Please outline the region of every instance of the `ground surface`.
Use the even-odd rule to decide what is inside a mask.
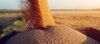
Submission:
[[[55,18],[57,23],[65,24],[71,27],[92,27],[97,29],[100,30],[100,11],[54,11],[53,15],[54,13],[54,16],[57,16],[53,18]]]
[[[58,24],[64,24],[70,27],[72,27],[72,28],[79,29],[79,31],[82,30],[82,33],[87,34],[88,36],[92,36],[92,38],[96,39],[100,41],[100,39],[99,38],[100,36],[99,35],[100,35],[100,31],[99,30],[100,30],[100,11],[85,11],[85,10],[84,11],[70,11],[70,10],[69,11],[52,11],[52,13],[54,16],[55,19],[56,19],[56,23],[58,23]],[[2,17],[3,19],[8,19],[7,17],[15,17],[22,14],[21,13],[0,13],[0,22],[5,22],[4,20],[2,20]],[[9,22],[6,22],[7,24],[9,24]],[[17,26],[19,27],[19,24]],[[84,29],[86,29],[84,30]],[[91,30],[93,30],[91,31]],[[92,32],[90,33],[90,32]],[[12,21],[11,21],[12,22]],[[5,23],[4,23],[5,24]],[[88,28],[89,27],[89,28]],[[88,29],[88,30],[87,29]],[[84,32],[85,31],[85,32]],[[89,33],[88,32],[89,32]],[[96,33],[97,32],[97,33]]]
[[[64,11],[66,10],[62,11],[52,11],[52,12],[54,16],[54,18],[55,18],[57,23],[65,24],[71,27],[92,27],[97,29],[100,30],[100,11],[94,11],[86,10],[88,11],[83,10],[82,12],[82,10],[78,11],[79,10],[75,11],[75,10],[70,11],[72,10]],[[22,14],[20,13],[0,13],[0,19],[2,19],[2,17],[16,17],[17,16]],[[8,18],[6,18],[6,19],[7,19]]]

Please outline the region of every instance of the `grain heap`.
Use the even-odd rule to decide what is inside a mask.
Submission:
[[[13,37],[6,42],[5,44],[100,44],[100,43],[95,40],[93,40],[93,39],[86,36],[75,30],[64,25],[58,24],[56,24],[50,13],[49,9],[48,11],[47,0],[27,0],[29,5],[28,11],[27,11],[24,13],[28,13],[24,15],[26,19],[26,20],[29,24],[30,25],[29,28],[30,30],[30,26],[32,26],[30,31],[25,32],[21,33],[18,34]]]

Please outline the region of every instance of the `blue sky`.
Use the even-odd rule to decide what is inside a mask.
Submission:
[[[100,0],[48,0],[50,9],[89,9],[96,8],[100,8]],[[0,0],[0,9],[16,9],[20,8],[20,1],[18,0]]]

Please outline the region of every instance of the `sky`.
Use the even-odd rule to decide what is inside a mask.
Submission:
[[[50,10],[51,9],[93,9],[100,8],[100,0],[48,0]],[[21,5],[20,6],[20,1],[18,0],[0,0],[0,9],[19,9]]]

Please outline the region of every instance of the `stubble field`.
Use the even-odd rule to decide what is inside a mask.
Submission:
[[[84,27],[90,27],[100,30],[100,11],[88,11],[90,10],[86,11],[85,10],[83,11],[53,11],[53,13],[55,17],[53,18],[55,18],[57,23],[64,24],[71,27],[75,28]]]

